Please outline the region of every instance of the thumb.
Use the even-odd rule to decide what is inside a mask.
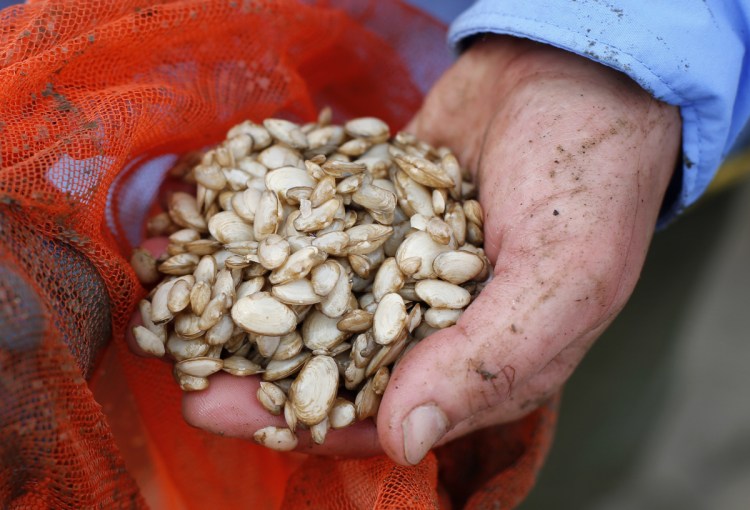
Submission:
[[[393,373],[379,410],[377,427],[381,445],[388,455],[397,462],[405,465],[418,463],[433,446],[486,426],[511,421],[532,410],[532,403],[550,395],[567,378],[575,364],[609,319],[618,289],[617,279],[586,278],[574,277],[570,259],[556,269],[548,268],[550,278],[537,279],[538,273],[521,264],[511,269],[506,266],[482,292],[453,327],[435,333],[416,345],[399,363]],[[565,363],[550,363],[565,350]],[[519,275],[515,281],[502,280],[506,274]]]

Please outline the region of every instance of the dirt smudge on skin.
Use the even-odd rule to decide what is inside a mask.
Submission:
[[[471,370],[477,374],[485,381],[490,381],[497,378],[497,374],[486,369],[483,361],[476,362],[476,361],[470,359],[469,362]]]
[[[516,375],[516,369],[510,365],[505,365],[501,371],[505,377],[508,384],[508,397],[512,392],[512,390]]]
[[[509,398],[512,392],[516,375],[516,371],[514,367],[510,365],[506,365],[498,372],[494,372],[485,368],[484,361],[469,360],[470,369],[481,377],[484,382],[489,382],[492,386],[496,395],[504,395],[504,398]],[[498,379],[501,374],[504,377],[507,387],[502,387],[498,386]],[[482,395],[489,406],[487,398],[482,390]]]
[[[603,142],[617,135],[622,131],[631,132],[633,128],[627,120],[618,117],[610,128],[603,131],[595,136],[583,140],[577,152],[577,153],[581,155],[601,144]]]
[[[497,378],[496,374],[485,370],[480,368],[475,371],[486,381],[489,381]]]
[[[557,291],[561,286],[561,281],[556,280],[546,287],[546,291],[538,298],[537,304],[540,305],[544,303],[555,296]],[[545,282],[540,282],[540,286],[545,286]]]

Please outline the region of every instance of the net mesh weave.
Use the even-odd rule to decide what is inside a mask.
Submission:
[[[184,509],[227,508],[395,508],[512,508],[527,494],[548,446],[555,419],[554,403],[518,422],[472,435],[437,451],[415,468],[399,467],[386,458],[336,460],[272,452],[246,441],[215,437],[187,426],[180,416],[180,394],[166,363],[133,357],[124,345],[123,332],[136,303],[145,293],[127,263],[131,249],[142,238],[145,215],[152,206],[170,157],[220,141],[230,126],[247,118],[257,121],[275,115],[309,121],[321,105],[331,105],[338,120],[359,115],[377,115],[397,129],[418,109],[422,94],[448,64],[442,53],[444,28],[408,6],[392,1],[306,2],[247,0],[40,0],[0,11],[0,505],[4,508],[145,508]]]

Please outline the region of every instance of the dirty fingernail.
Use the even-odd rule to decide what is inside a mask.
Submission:
[[[407,416],[402,424],[402,429],[404,444],[404,454],[406,459],[410,464],[415,465],[419,463],[430,449],[441,439],[448,429],[448,419],[439,407],[435,404],[425,404],[413,409]]]

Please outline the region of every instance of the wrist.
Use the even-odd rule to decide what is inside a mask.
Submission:
[[[518,86],[536,83],[546,79],[561,80],[569,80],[586,87],[607,87],[615,89],[621,94],[629,96],[634,100],[643,101],[651,101],[651,95],[626,75],[619,71],[595,61],[551,45],[513,36],[493,34],[480,34],[469,39],[465,44],[462,59],[470,60],[472,65],[484,69],[491,81],[498,84],[503,83],[506,93]]]

